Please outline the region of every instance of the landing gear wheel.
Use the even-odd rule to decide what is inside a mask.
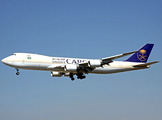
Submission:
[[[70,73],[70,77],[72,81],[74,80],[73,73]]]
[[[76,79],[72,78],[71,78],[72,81]]]
[[[17,72],[16,75],[19,75],[20,73],[21,72]]]
[[[77,79],[83,79],[87,77],[82,73],[77,73],[76,76],[77,74]]]

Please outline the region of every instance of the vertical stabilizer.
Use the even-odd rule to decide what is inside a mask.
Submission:
[[[141,62],[146,63],[150,54],[152,49],[154,45],[155,44],[146,44],[135,53],[127,59],[124,61],[135,62]]]

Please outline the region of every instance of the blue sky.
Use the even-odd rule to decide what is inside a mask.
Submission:
[[[121,1],[117,0],[112,1],[108,0],[53,0],[25,1],[16,0],[12,1],[0,1],[0,60],[15,52],[22,52],[35,53],[52,56],[65,57],[88,58],[102,58],[126,52],[137,50],[146,43],[154,43],[155,45],[148,61],[162,60],[162,57],[160,53],[162,44],[162,2],[159,0],[125,0]],[[58,78],[51,78],[50,72],[40,71],[36,71],[20,70],[21,76],[15,76],[16,70],[0,63],[1,72],[0,77],[0,119],[5,120],[42,120],[46,119],[51,120],[91,120],[89,119],[98,120],[104,119],[113,120],[135,120],[139,119],[144,120],[162,120],[162,84],[161,63],[152,65],[150,69],[130,72],[106,75],[87,75],[86,80],[76,80],[72,82],[69,78],[64,77]],[[123,60],[128,57],[125,57],[118,60]]]

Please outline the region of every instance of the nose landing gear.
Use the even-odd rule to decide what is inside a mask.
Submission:
[[[16,68],[17,72],[16,71],[16,75],[19,75],[20,74],[19,69]]]

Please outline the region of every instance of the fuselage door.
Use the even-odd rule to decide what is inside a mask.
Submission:
[[[15,64],[16,54],[12,54],[12,64]]]

